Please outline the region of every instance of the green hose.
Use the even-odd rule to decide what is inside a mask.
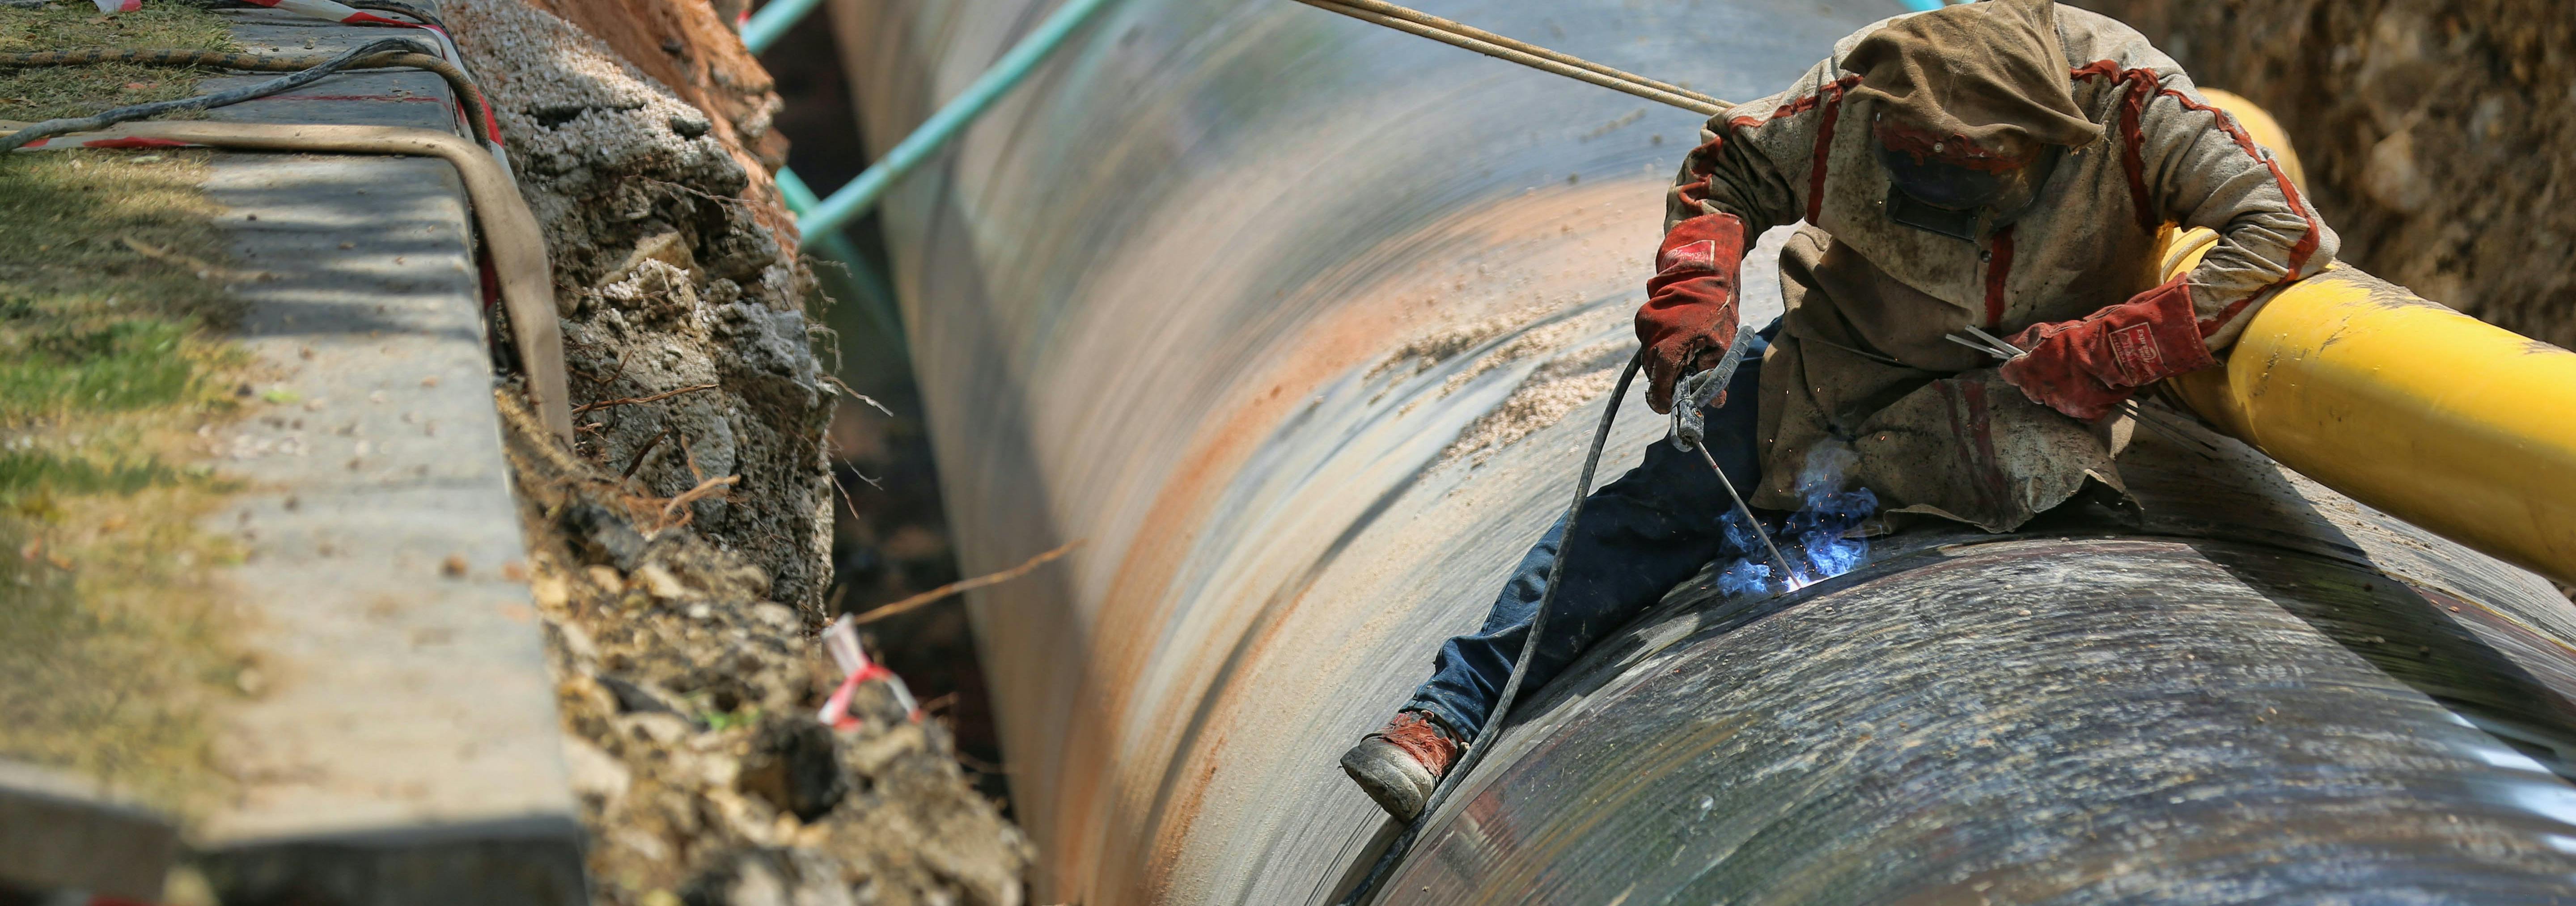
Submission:
[[[836,191],[800,217],[798,227],[808,239],[832,233],[873,206],[894,182],[928,159],[1025,78],[1094,15],[1109,4],[1110,0],[1068,0],[955,98],[947,103],[850,183]]]

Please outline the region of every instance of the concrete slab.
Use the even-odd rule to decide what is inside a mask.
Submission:
[[[236,255],[227,287],[248,306],[237,339],[271,379],[250,417],[213,438],[217,469],[252,486],[204,528],[236,537],[249,557],[229,578],[254,617],[248,639],[265,686],[252,703],[220,715],[216,749],[239,794],[190,833],[223,903],[568,904],[586,901],[577,811],[567,782],[550,675],[521,569],[526,554],[500,444],[469,204],[452,166],[431,158],[229,153],[215,155],[206,191],[229,211],[215,219]],[[241,121],[396,125],[457,131],[444,82],[427,72],[381,71],[338,76],[291,94],[216,111],[219,118]],[[251,52],[331,53],[392,31],[345,27],[268,10],[224,11]],[[210,80],[209,88],[265,77]]]
[[[227,716],[218,748],[242,795],[204,824],[199,844],[217,854],[210,871],[227,898],[332,885],[341,903],[570,903],[582,898],[578,834],[538,626],[516,569],[525,554],[500,448],[465,197],[452,168],[434,159],[244,154],[217,157],[206,190],[231,210],[216,221],[231,237],[242,270],[232,288],[249,306],[239,341],[280,378],[265,409],[219,438],[223,470],[256,486],[207,527],[234,535],[250,553],[234,584],[258,616],[251,642],[269,686],[258,701]],[[396,876],[439,884],[389,883]]]

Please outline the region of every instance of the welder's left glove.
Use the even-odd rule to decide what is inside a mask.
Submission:
[[[1675,382],[1686,373],[1715,366],[1735,340],[1739,325],[1737,282],[1746,239],[1743,222],[1731,214],[1715,213],[1686,219],[1672,227],[1658,249],[1657,274],[1648,280],[1648,298],[1635,315],[1635,328],[1643,349],[1648,405],[1660,415],[1672,411]]]
[[[2032,325],[2008,340],[2027,353],[2003,364],[1999,370],[2002,377],[2033,400],[2071,417],[2089,422],[2100,419],[2142,387],[2159,380],[2216,364],[2201,335],[2187,284],[2179,277],[2080,320]]]

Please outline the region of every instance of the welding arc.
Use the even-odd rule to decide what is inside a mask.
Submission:
[[[39,122],[0,138],[0,152],[11,151],[39,139],[76,132],[93,131],[120,123],[172,113],[230,105],[299,88],[350,67],[364,59],[387,52],[407,52],[428,56],[433,48],[410,39],[390,38],[373,41],[332,57],[319,64],[279,78],[236,89],[185,98],[119,107],[84,117],[60,118]]]
[[[1630,73],[1399,6],[1374,0],[1297,0],[1308,5],[1508,61],[1713,117],[1734,105],[1727,102],[1689,89]]]
[[[281,56],[184,49],[119,50],[94,48],[68,51],[0,53],[0,68],[127,63],[141,65],[194,66],[258,72],[297,72],[329,63],[332,58],[324,55]],[[440,76],[457,96],[461,110],[475,136],[486,139],[498,134],[488,117],[489,107],[478,87],[463,70],[447,60],[430,54],[402,50],[379,53],[356,61],[343,69],[369,69],[399,67],[420,69]]]
[[[1565,567],[1564,544],[1559,545],[1559,554],[1550,567],[1547,582],[1523,644],[1483,726],[1458,763],[1442,778],[1413,820],[1376,861],[1367,875],[1338,905],[1356,906],[1364,901],[1406,853],[1441,806],[1493,746],[1516,699],[1542,637],[1562,582]],[[1644,362],[1643,350],[1629,360],[1612,391],[1581,470],[1573,499],[1564,516],[1560,538],[1573,538],[1622,401]]]
[[[1797,581],[1796,572],[1764,528],[1760,520],[1716,462],[1704,442],[1694,447],[1716,475],[1719,482],[1728,493],[1737,513],[1748,520],[1752,532],[1761,540],[1762,544],[1781,571],[1780,576],[1784,587],[1795,588]]]

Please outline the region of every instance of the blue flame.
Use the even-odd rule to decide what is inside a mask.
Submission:
[[[1775,534],[1795,574],[1785,578],[1792,589],[1849,572],[1866,561],[1870,549],[1866,538],[1845,537],[1875,513],[1879,503],[1874,493],[1864,487],[1845,490],[1849,472],[1858,457],[1847,445],[1829,441],[1810,450],[1796,484],[1802,508],[1786,518]],[[1770,591],[1776,577],[1756,527],[1741,514],[1731,510],[1720,519],[1729,548],[1743,555],[1717,575],[1714,586],[1725,595]]]
[[[1773,570],[1762,553],[1763,549],[1757,528],[1738,510],[1730,508],[1720,520],[1729,549],[1750,553],[1731,564],[1716,577],[1716,587],[1721,593],[1729,595],[1768,591],[1773,579]]]
[[[1803,507],[1788,518],[1785,534],[1793,539],[1805,561],[1806,583],[1847,573],[1865,561],[1870,547],[1865,538],[1845,537],[1875,513],[1879,505],[1874,493],[1864,487],[1845,490],[1849,470],[1857,461],[1857,454],[1846,444],[1828,441],[1811,449],[1801,470],[1797,486]]]

